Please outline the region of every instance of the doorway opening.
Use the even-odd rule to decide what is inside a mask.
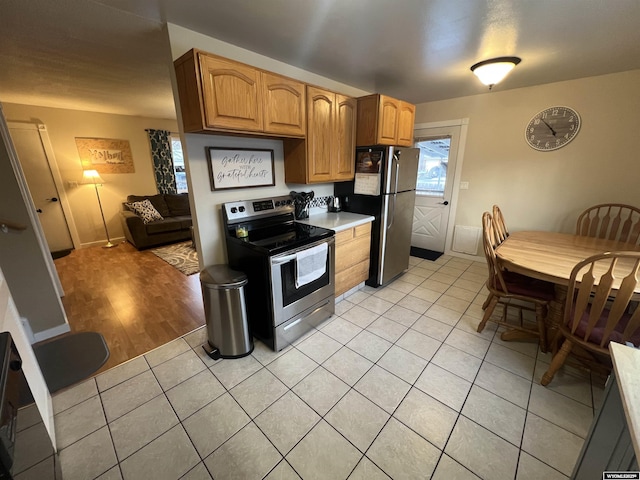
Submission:
[[[414,146],[420,150],[412,233],[412,254],[427,259],[437,259],[446,249],[448,228],[450,219],[454,188],[454,181],[460,137],[461,125],[454,125],[444,127],[416,128],[414,135]]]

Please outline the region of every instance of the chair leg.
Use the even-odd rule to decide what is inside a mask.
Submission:
[[[494,296],[494,294],[490,292],[482,306],[482,310],[486,310],[491,301]]]
[[[499,299],[496,295],[491,294],[491,298],[487,307],[484,314],[483,318],[477,328],[477,332],[480,333],[483,331],[497,304]]]
[[[552,380],[555,374],[562,366],[565,362],[568,356],[571,351],[573,345],[571,341],[566,338],[562,346],[558,352],[553,358],[551,363],[548,369],[543,376],[541,381],[541,385],[545,386],[549,384]]]
[[[540,339],[540,348],[543,353],[545,353],[548,351],[547,342],[546,328],[545,321],[545,307],[542,305],[536,304],[535,311],[536,309],[536,317]]]

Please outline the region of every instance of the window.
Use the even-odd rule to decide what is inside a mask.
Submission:
[[[417,139],[416,143],[416,147],[420,148],[420,153],[416,191],[424,195],[442,196],[445,190],[451,136],[443,136],[441,137],[431,137],[427,139]]]
[[[176,183],[177,193],[188,193],[188,188],[186,178],[186,172],[185,170],[183,153],[180,139],[177,135],[173,134],[171,136],[171,142],[172,154]]]

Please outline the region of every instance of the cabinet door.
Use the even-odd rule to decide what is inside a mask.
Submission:
[[[400,107],[400,101],[396,99],[382,95],[380,94],[378,118],[378,144],[385,145],[397,145],[397,138]]]
[[[334,150],[335,93],[308,86],[307,91],[307,111],[308,115],[307,132],[307,148],[308,182],[327,182],[332,180],[332,156]]]
[[[415,119],[415,106],[401,100],[400,104],[397,145],[402,146],[409,147],[413,146],[414,125]]]
[[[304,136],[306,131],[306,117],[305,84],[272,73],[262,72],[264,115],[264,133],[269,133],[296,136]]]
[[[336,135],[336,147],[337,151],[333,165],[333,179],[338,181],[349,180],[353,180],[355,172],[355,148],[356,126],[357,100],[340,94],[336,94],[336,123],[335,127]]]
[[[206,127],[213,128],[263,132],[263,119],[260,82],[260,71],[235,62],[204,54],[199,54],[202,82]]]

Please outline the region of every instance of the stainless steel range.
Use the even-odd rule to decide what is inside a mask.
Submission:
[[[227,202],[222,205],[228,261],[230,267],[245,273],[249,279],[246,289],[247,314],[253,336],[263,341],[275,351],[279,351],[330,317],[335,312],[335,291],[334,282],[335,248],[334,231],[323,228],[297,223],[294,218],[294,203],[291,195],[245,201]]]

